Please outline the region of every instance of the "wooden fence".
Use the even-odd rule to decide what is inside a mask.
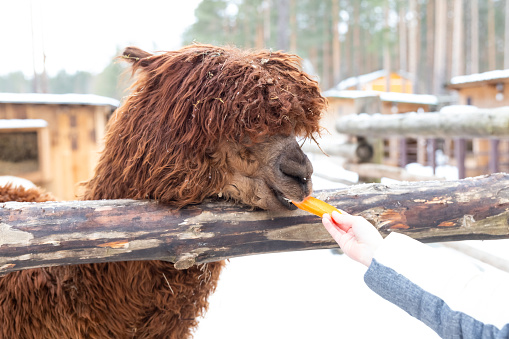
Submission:
[[[375,138],[382,138],[399,137],[402,141],[406,138],[428,138],[428,163],[434,168],[436,164],[435,155],[437,139],[452,140],[453,148],[452,152],[459,174],[459,178],[466,178],[467,144],[470,140],[474,139],[475,144],[471,154],[480,165],[486,165],[483,173],[497,173],[501,168],[500,160],[502,156],[509,158],[509,154],[503,154],[499,151],[502,142],[507,149],[509,136],[509,108],[500,108],[499,109],[479,110],[472,112],[422,113],[411,113],[388,115],[376,114],[372,115],[364,114],[346,116],[338,119],[336,126],[337,132],[353,135]],[[400,142],[399,147],[401,166],[406,165],[406,156],[405,142]]]
[[[301,210],[281,212],[256,211],[224,201],[212,201],[178,210],[152,201],[117,200],[33,203],[11,202],[0,204],[0,275],[16,270],[48,266],[99,262],[154,259],[174,262],[177,268],[187,268],[194,264],[254,254],[337,247],[317,217]],[[372,184],[355,185],[346,189],[316,192],[315,196],[347,212],[364,216],[385,236],[395,230],[425,242],[435,242],[461,240],[509,238],[509,174],[495,174],[487,176],[453,181],[432,181],[392,185]]]

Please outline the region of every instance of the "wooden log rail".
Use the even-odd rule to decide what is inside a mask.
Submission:
[[[306,143],[302,146],[302,150],[306,152],[322,154],[324,153],[330,156],[337,156],[341,157],[350,162],[356,163],[360,163],[367,162],[371,160],[373,156],[373,147],[365,141],[355,143],[332,143],[322,142],[318,145],[313,143]]]
[[[151,201],[116,200],[22,203],[11,202],[0,204],[0,274],[22,269],[59,265],[115,261],[156,259],[174,262],[177,268],[187,268],[196,263],[202,263],[240,256],[256,254],[337,247],[322,226],[319,218],[302,211],[273,212],[255,211],[223,201],[211,201],[179,210]],[[509,174],[498,173],[491,175],[454,181],[432,181],[394,185],[366,184],[333,191],[317,191],[314,195],[350,213],[365,216],[384,236],[395,230],[425,242],[434,242],[460,240],[509,238]]]
[[[405,181],[416,181],[439,180],[445,180],[445,178],[436,176],[430,176],[414,174],[409,172],[402,168],[388,165],[367,163],[367,164],[346,163],[343,165],[344,169],[358,173],[359,177],[363,177],[380,178],[384,177],[396,180]]]
[[[451,138],[498,138],[509,137],[509,109],[505,108],[485,109],[472,112],[419,113],[392,114],[388,115],[376,114],[372,115],[364,114],[343,116],[336,121],[336,130],[340,133],[354,135],[385,138],[395,136],[402,137]]]

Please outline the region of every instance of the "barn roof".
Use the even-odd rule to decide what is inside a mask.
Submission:
[[[48,122],[42,119],[0,119],[0,129],[14,129],[37,128],[43,128],[48,126]]]
[[[350,90],[340,90],[332,89],[322,93],[322,95],[328,98],[333,98],[352,99],[372,97],[379,97],[381,101],[386,102],[407,103],[411,103],[429,105],[438,105],[438,98],[433,95],[418,94],[414,94],[391,92],[368,91]]]
[[[497,70],[467,75],[453,77],[450,81],[448,87],[452,89],[458,89],[462,88],[469,87],[481,86],[487,84],[494,84],[500,82],[509,82],[509,68],[504,70]]]
[[[35,93],[0,93],[0,103],[32,104],[54,104],[77,105],[109,106],[115,107],[115,108],[119,106],[119,101],[115,99],[91,94],[57,94]]]
[[[340,90],[345,90],[352,87],[356,87],[358,85],[362,85],[373,81],[382,77],[384,77],[388,74],[386,70],[379,70],[377,71],[361,75],[348,78],[343,80],[336,85],[333,89]],[[411,75],[405,72],[402,71],[398,72],[390,72],[395,73],[406,79],[411,79]]]
[[[411,103],[431,105],[438,105],[438,99],[435,95],[421,94],[397,93],[399,92],[380,92],[380,97],[382,101],[390,102]]]

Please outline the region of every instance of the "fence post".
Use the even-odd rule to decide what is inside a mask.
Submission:
[[[465,139],[461,138],[457,138],[459,139],[455,139],[455,157],[458,170],[458,178],[463,180],[466,176],[465,166],[466,148],[466,143]]]
[[[400,167],[405,168],[406,164],[408,163],[408,159],[407,155],[408,151],[407,146],[407,141],[405,137],[401,138],[400,139]]]
[[[428,152],[428,164],[432,167],[433,175],[437,174],[436,173],[436,154],[437,144],[436,139],[432,138],[434,139],[428,139],[428,141],[429,143],[427,148]]]
[[[499,167],[499,163],[498,152],[500,140],[498,139],[494,139],[489,143],[491,143],[489,159],[489,173],[494,173],[498,172]]]

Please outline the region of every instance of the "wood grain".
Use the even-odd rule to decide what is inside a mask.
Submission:
[[[321,219],[301,210],[281,212],[256,211],[221,200],[208,200],[201,204],[178,210],[153,201],[116,200],[20,203],[11,202],[0,204],[0,274],[17,270],[45,266],[114,261],[159,259],[174,262],[178,268],[187,268],[195,264],[255,254],[338,247],[321,225]],[[317,191],[313,195],[349,213],[365,216],[384,236],[395,230],[425,242],[435,242],[474,239],[492,239],[509,238],[509,174],[498,173],[491,175],[454,181],[434,181],[406,183],[395,185],[371,184],[356,185],[343,190]]]

